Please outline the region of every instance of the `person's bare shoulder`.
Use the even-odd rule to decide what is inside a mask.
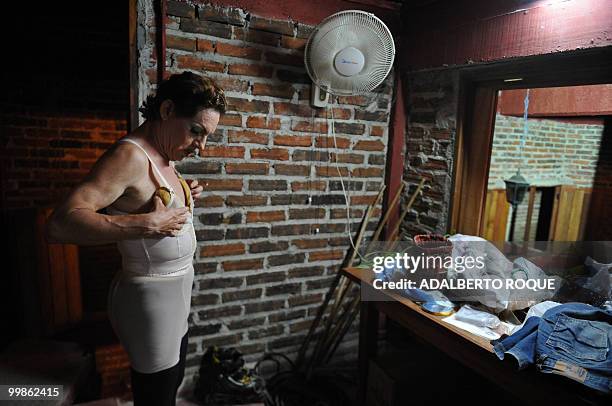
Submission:
[[[138,147],[129,143],[121,143],[117,142],[101,156],[81,183],[72,191],[63,205],[66,210],[74,208],[88,208],[96,211],[109,206],[123,194],[127,188],[134,186],[148,173],[148,159]]]

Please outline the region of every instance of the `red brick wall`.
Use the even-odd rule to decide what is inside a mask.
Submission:
[[[240,9],[221,8],[170,1],[168,5],[167,36],[167,68],[170,73],[191,70],[212,76],[226,89],[230,106],[203,153],[204,159],[180,162],[177,167],[186,177],[199,179],[206,191],[196,206],[196,230],[200,248],[196,256],[196,282],[193,291],[188,375],[195,373],[205,347],[213,344],[238,347],[251,360],[258,359],[264,351],[277,351],[293,356],[302,341],[332,278],[349,247],[345,201],[335,163],[336,157],[347,188],[352,219],[349,228],[355,231],[367,206],[376,196],[384,177],[392,77],[376,92],[362,96],[337,98],[333,107],[337,149],[328,135],[327,111],[309,107],[310,82],[303,66],[303,50],[311,27],[297,21],[269,20]],[[154,87],[156,68],[152,9],[139,10],[148,27],[147,42],[141,47],[142,81],[141,97]],[[355,328],[347,338],[350,358],[355,356]],[[380,215],[380,209],[370,224],[370,236]]]
[[[527,123],[528,129],[520,162],[520,142],[525,122],[522,117],[505,116],[498,114],[496,117],[488,185],[489,189],[505,189],[504,180],[512,176],[520,163],[521,172],[532,186],[572,185],[579,187],[592,187],[597,166],[603,129],[603,120],[598,124],[578,124],[556,121],[551,119],[529,118]]]

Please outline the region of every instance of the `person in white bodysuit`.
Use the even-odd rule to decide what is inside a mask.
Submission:
[[[184,374],[193,273],[193,258],[197,245],[193,222],[194,198],[198,198],[203,189],[195,179],[187,183],[174,168],[173,162],[195,154],[205,146],[207,136],[215,130],[221,114],[225,112],[226,104],[224,93],[211,79],[189,72],[173,75],[160,84],[156,94],[149,96],[141,109],[146,121],[134,131],[118,141],[98,160],[84,180],[56,207],[47,224],[47,239],[52,243],[67,243],[90,245],[116,242],[122,256],[122,268],[112,281],[108,296],[108,312],[111,323],[131,362],[132,389],[135,406],[146,405],[173,406]],[[100,212],[105,208],[108,214]]]

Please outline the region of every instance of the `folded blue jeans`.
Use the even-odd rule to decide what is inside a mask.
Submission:
[[[581,303],[568,303],[550,309],[541,317],[530,317],[519,331],[504,339],[493,342],[495,354],[502,360],[505,354],[511,354],[518,362],[519,369],[523,369],[534,363],[540,372],[563,375],[594,389],[607,393],[612,392],[612,311]]]

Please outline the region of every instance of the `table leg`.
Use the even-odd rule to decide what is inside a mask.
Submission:
[[[362,300],[360,310],[359,356],[359,392],[360,396],[358,403],[364,406],[366,401],[369,360],[376,356],[378,336],[378,324],[379,316],[378,311],[374,305],[375,302]]]

